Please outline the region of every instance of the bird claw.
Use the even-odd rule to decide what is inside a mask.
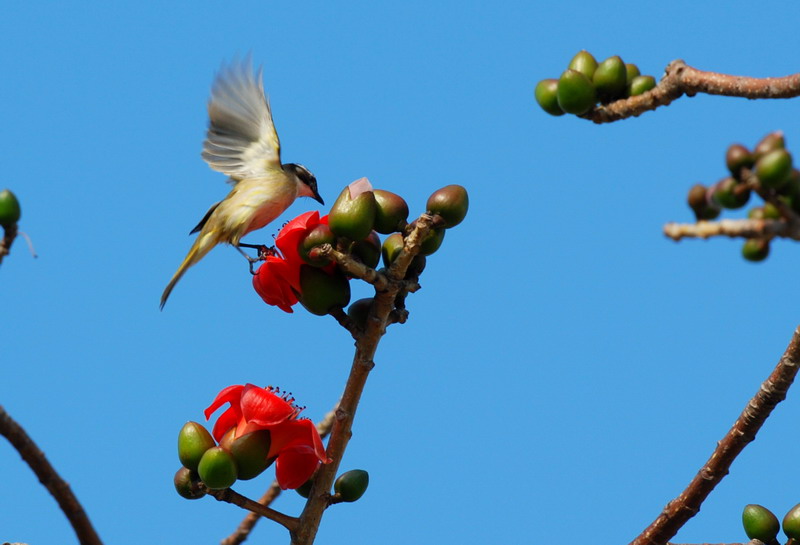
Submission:
[[[279,255],[274,246],[270,247],[262,244],[257,245],[241,243],[236,246],[236,248],[247,260],[249,264],[250,274],[255,275],[254,266],[256,264],[267,259],[267,257]],[[252,257],[246,254],[241,248],[242,247],[256,249],[258,252],[258,257]]]

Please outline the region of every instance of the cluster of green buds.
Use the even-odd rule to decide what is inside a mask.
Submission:
[[[331,496],[331,503],[350,502],[354,502],[361,498],[368,488],[369,482],[369,475],[367,471],[358,469],[345,472],[338,476],[334,483],[334,492]],[[309,497],[313,480],[311,479],[295,490],[301,496],[305,498]]]
[[[767,545],[777,543],[776,539],[781,528],[781,524],[776,517],[769,509],[757,504],[746,505],[742,514],[743,527],[748,538],[758,540]],[[800,541],[800,504],[797,504],[786,514],[782,522],[783,533],[794,542]]]
[[[267,458],[270,448],[270,433],[266,430],[258,430],[234,439],[235,428],[230,429],[223,437],[218,445],[205,427],[198,423],[189,421],[185,424],[179,433],[178,444],[178,454],[182,466],[174,476],[174,484],[177,491],[182,497],[189,499],[197,499],[206,495],[206,489],[216,490],[229,488],[238,480],[248,480],[257,477],[274,462],[274,458]]]
[[[752,151],[741,144],[733,144],[727,149],[725,160],[730,175],[708,187],[698,183],[690,189],[687,199],[697,221],[712,220],[718,217],[723,209],[738,209],[744,207],[750,200],[752,192],[757,192],[764,200],[763,206],[755,206],[748,211],[748,218],[760,220],[776,220],[782,217],[781,209],[800,214],[800,171],[793,167],[792,156],[785,148],[785,139],[782,132],[776,131],[765,136]],[[749,261],[763,261],[770,253],[770,238],[752,238],[746,240],[742,248],[742,256]]]
[[[642,94],[656,86],[654,76],[642,75],[635,64],[626,63],[618,56],[612,56],[599,63],[590,52],[582,50],[573,57],[567,68],[558,79],[545,79],[540,81],[535,88],[535,98],[543,110],[551,115],[558,116],[568,113],[578,115],[584,114],[598,103],[605,104],[621,99]]]
[[[19,202],[13,192],[8,189],[0,190],[0,226],[2,226],[5,231],[8,231],[16,225],[21,216],[21,208]]]

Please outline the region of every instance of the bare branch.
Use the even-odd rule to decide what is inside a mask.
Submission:
[[[728,473],[731,465],[747,444],[755,439],[756,434],[777,404],[783,400],[798,371],[800,360],[800,329],[796,329],[787,349],[770,375],[762,384],[756,394],[748,403],[732,427],[719,443],[709,459],[682,493],[668,504],[661,513],[630,545],[662,545],[672,538],[685,523],[698,512],[702,503],[715,487]]]
[[[800,240],[800,228],[790,229],[788,224],[785,220],[737,219],[735,220],[723,220],[716,222],[702,221],[691,224],[670,223],[665,225],[663,229],[665,235],[677,242],[684,238],[699,238],[706,239],[717,236],[724,236],[732,238],[768,238],[779,237]]]
[[[291,532],[296,530],[299,519],[289,516],[248,498],[236,492],[232,489],[228,489],[216,490],[207,489],[207,493],[215,498],[219,501],[227,502],[235,505],[281,524]]]
[[[20,425],[0,405],[0,434],[7,439],[33,471],[39,480],[56,500],[59,506],[71,524],[81,545],[102,545],[102,542],[93,527],[86,513],[67,483],[61,478],[43,453]]]
[[[2,262],[4,257],[9,254],[12,245],[16,237],[18,232],[16,222],[10,226],[5,228],[4,229],[4,235],[2,240],[0,240],[0,265]]]

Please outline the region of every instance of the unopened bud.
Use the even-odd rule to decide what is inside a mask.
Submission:
[[[334,492],[340,495],[342,501],[347,502],[353,502],[359,499],[366,491],[369,483],[369,475],[367,471],[361,470],[350,470],[340,475],[336,480],[334,484]]]
[[[180,429],[178,440],[178,451],[179,459],[182,465],[190,470],[197,471],[200,460],[205,452],[216,445],[216,443],[210,433],[200,423],[189,421]]]

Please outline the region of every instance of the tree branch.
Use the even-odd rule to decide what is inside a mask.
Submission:
[[[770,238],[779,237],[800,240],[800,227],[794,226],[793,230],[785,220],[741,219],[732,220],[728,219],[716,222],[704,221],[689,224],[669,223],[664,226],[663,231],[666,236],[676,241],[686,238],[699,238],[706,239],[717,236],[724,236],[732,238]]]
[[[289,516],[248,498],[236,492],[230,488],[219,490],[207,489],[207,493],[220,501],[231,503],[258,515],[274,521],[280,524],[286,528],[291,532],[296,530],[299,520],[295,517]]]
[[[39,480],[56,500],[59,506],[71,524],[81,545],[102,545],[102,542],[93,527],[86,513],[67,483],[60,477],[43,453],[20,425],[0,405],[0,435],[4,436],[19,453],[22,458],[34,472]]]
[[[687,65],[681,60],[675,60],[667,66],[664,77],[653,89],[641,95],[615,101],[605,105],[599,105],[581,116],[598,124],[607,123],[638,116],[645,112],[667,105],[683,95],[692,96],[699,93],[756,99],[790,98],[800,96],[800,74],[774,78],[757,78],[729,75],[699,70]]]
[[[709,459],[682,493],[676,498],[669,502],[662,512],[630,545],[662,545],[672,538],[685,523],[698,512],[702,503],[720,481],[728,474],[731,464],[748,443],[755,439],[756,434],[777,404],[783,400],[798,371],[798,364],[800,360],[800,327],[795,332],[785,352],[770,375],[762,384],[759,390],[749,402],[729,431],[719,443]]]
[[[10,226],[4,229],[4,235],[2,240],[0,240],[0,265],[2,262],[4,257],[9,254],[12,245],[16,237],[18,232],[16,222]]]

